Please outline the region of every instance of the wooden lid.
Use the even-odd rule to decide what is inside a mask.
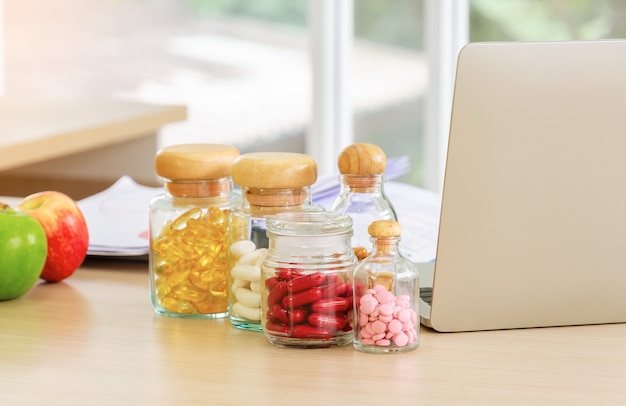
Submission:
[[[244,154],[238,157],[233,164],[232,173],[233,182],[243,187],[258,189],[287,189],[300,188],[312,185],[317,179],[317,164],[313,158],[304,154],[284,152],[257,152]]]
[[[155,169],[157,174],[164,178],[174,180],[199,180],[220,179],[231,175],[231,169],[234,161],[239,155],[239,151],[234,147],[226,145],[216,144],[180,144],[165,147],[158,151],[155,158]]]
[[[346,147],[340,154],[338,158],[338,169],[341,174],[364,175],[371,175],[384,173],[386,166],[386,156],[383,150],[379,147],[373,144],[365,143],[357,143]]]
[[[372,222],[368,228],[368,233],[373,237],[378,238],[382,238],[399,237],[402,232],[402,228],[400,224],[396,221],[392,220],[378,220],[373,222]]]

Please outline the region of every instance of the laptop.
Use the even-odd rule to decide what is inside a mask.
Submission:
[[[451,332],[612,323],[626,322],[626,41],[609,40],[588,42],[512,43],[471,43],[459,53],[455,85],[435,264],[419,264],[422,285],[432,284],[432,292],[422,292],[423,299],[431,299],[430,303],[421,303],[421,322],[439,332]]]

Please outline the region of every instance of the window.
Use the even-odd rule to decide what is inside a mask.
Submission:
[[[189,121],[166,126],[160,141],[164,144],[197,141],[231,143],[244,152],[259,150],[313,151],[324,173],[333,164],[339,149],[349,141],[378,143],[390,157],[409,154],[412,171],[399,180],[437,190],[442,182],[456,53],[465,42],[493,40],[547,40],[617,38],[626,36],[626,2],[615,0],[364,0],[353,1],[317,0],[128,0],[121,2],[90,0],[41,1],[37,0],[0,0],[0,91],[9,96],[55,97],[109,97],[157,103],[185,103],[189,110]],[[322,56],[349,80],[338,83],[327,75],[325,85],[320,87],[320,67],[310,63],[313,56],[320,63]],[[314,104],[332,107],[321,116]],[[342,58],[320,52],[341,52]],[[341,138],[330,140],[328,134],[342,134]]]

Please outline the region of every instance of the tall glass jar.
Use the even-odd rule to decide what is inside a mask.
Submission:
[[[370,255],[355,268],[354,279],[354,305],[356,310],[354,314],[354,347],[360,351],[372,353],[396,353],[409,351],[419,347],[419,274],[415,265],[401,254],[398,248],[402,229],[398,222],[390,220],[380,220],[372,223],[368,229],[373,245]]]
[[[241,197],[232,190],[231,170],[234,159],[239,155],[238,149],[230,146],[215,144],[184,144],[166,147],[157,152],[155,159],[156,173],[164,179],[164,193],[154,198],[150,204],[150,243],[149,266],[151,301],[156,314],[179,317],[212,318],[223,318],[227,316],[228,301],[227,292],[227,277],[228,273],[227,254],[228,249],[227,216],[233,208],[240,205]]]
[[[352,282],[356,259],[350,247],[350,238],[352,234],[352,219],[348,216],[330,211],[284,213],[273,216],[267,221],[267,232],[269,239],[269,249],[262,266],[263,332],[272,344],[285,347],[314,348],[340,346],[352,342],[353,287]]]
[[[261,320],[261,264],[267,251],[268,241],[266,234],[266,218],[278,213],[302,211],[317,209],[311,203],[310,186],[317,180],[317,165],[313,158],[305,154],[282,152],[259,152],[243,154],[233,164],[232,174],[234,183],[240,186],[243,200],[241,208],[231,213],[230,218],[229,284],[229,318],[231,325],[237,328],[255,331],[262,331]]]
[[[331,206],[329,210],[350,215],[353,220],[354,233],[351,243],[353,249],[359,261],[364,259],[369,254],[370,238],[367,231],[368,227],[373,221],[382,219],[393,220],[398,220],[394,207],[384,192],[386,161],[386,156],[383,150],[374,144],[358,143],[346,147],[338,157],[338,167],[340,174],[340,193]]]

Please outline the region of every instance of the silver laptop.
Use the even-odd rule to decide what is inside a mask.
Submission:
[[[432,282],[431,304],[421,303],[423,324],[441,332],[466,331],[626,322],[626,40],[593,42],[519,43],[476,43],[468,45],[460,52],[454,95],[436,260],[429,276],[428,264],[420,266],[423,282]]]

